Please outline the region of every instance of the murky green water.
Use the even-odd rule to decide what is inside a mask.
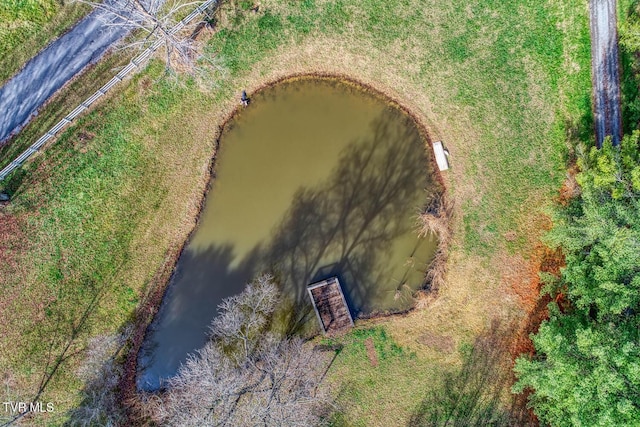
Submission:
[[[147,337],[140,359],[139,387],[157,389],[161,379],[173,375],[187,354],[204,345],[208,327],[222,298],[239,293],[246,282],[262,272],[274,272],[281,283],[284,294],[307,305],[306,284],[338,274],[353,314],[401,310],[411,306],[411,292],[420,287],[435,248],[435,241],[417,238],[415,231],[416,215],[435,187],[429,173],[425,144],[413,122],[405,113],[356,87],[333,80],[304,79],[279,84],[255,94],[249,107],[240,112],[227,126],[221,140],[213,185],[207,197],[198,227],[181,256],[162,306]]]

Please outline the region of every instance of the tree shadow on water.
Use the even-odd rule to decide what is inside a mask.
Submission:
[[[430,186],[424,144],[411,119],[393,120],[386,114],[373,121],[373,132],[369,138],[355,141],[346,148],[327,182],[315,188],[301,188],[295,195],[291,205],[268,247],[266,258],[271,268],[275,271],[284,287],[284,293],[298,303],[306,302],[306,284],[337,274],[342,282],[346,299],[354,312],[371,309],[367,303],[378,291],[375,285],[389,276],[389,268],[383,260],[390,255],[392,240],[412,230],[414,224],[407,216],[413,216],[425,201],[423,190]]]
[[[139,386],[159,387],[154,379],[173,375],[181,362],[192,352],[205,344],[209,324],[217,312],[216,308],[223,298],[240,293],[247,282],[260,273],[271,271],[282,286],[282,294],[287,297],[280,310],[285,313],[283,328],[289,333],[302,329],[312,313],[306,289],[308,283],[333,275],[339,275],[349,305],[356,313],[368,309],[371,298],[380,292],[376,285],[387,284],[391,269],[384,260],[390,256],[394,239],[413,230],[413,218],[425,201],[424,189],[430,186],[424,143],[414,125],[407,116],[400,120],[387,112],[373,123],[371,137],[353,142],[347,146],[327,181],[314,188],[300,188],[293,198],[291,205],[265,245],[258,245],[238,263],[231,246],[213,246],[202,252],[192,252],[188,249],[182,254],[161,308],[148,333],[139,361]]]
[[[223,299],[241,293],[244,287],[256,274],[256,265],[258,260],[259,248],[254,248],[238,265],[234,267],[234,251],[231,245],[217,246],[213,245],[202,251],[185,250],[180,257],[177,268],[171,280],[162,304],[149,329],[139,356],[138,383],[140,388],[152,390],[161,387],[161,378],[167,378],[175,374],[180,364],[184,362],[189,354],[204,346],[206,342],[210,323],[217,313],[217,307]]]

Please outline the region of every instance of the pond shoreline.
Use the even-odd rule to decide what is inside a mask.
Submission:
[[[220,124],[215,126],[214,141],[214,151],[207,168],[208,173],[203,178],[206,183],[200,197],[193,226],[182,243],[171,248],[166,253],[164,263],[159,267],[150,283],[149,290],[137,309],[132,322],[134,326],[124,357],[124,372],[120,384],[121,398],[129,410],[129,420],[135,424],[146,416],[143,404],[145,392],[139,392],[136,385],[138,357],[147,334],[163,302],[177,264],[186,246],[191,239],[200,222],[205,202],[216,177],[217,155],[223,133],[229,122],[243,110],[240,103],[233,109],[232,104],[236,99],[228,101],[231,111],[225,115]],[[249,95],[285,82],[307,79],[311,80],[316,79],[337,81],[357,88],[400,110],[412,120],[425,144],[424,150],[429,150],[432,140],[426,126],[415,113],[384,90],[373,85],[361,82],[350,76],[333,73],[299,73],[268,80],[254,87],[249,86]],[[432,175],[438,188],[436,193],[446,195],[446,187],[442,176],[438,169],[433,155],[428,155]],[[416,308],[415,307],[396,313],[373,313],[365,318],[375,318],[406,314]],[[439,251],[445,242],[439,242],[438,247]]]

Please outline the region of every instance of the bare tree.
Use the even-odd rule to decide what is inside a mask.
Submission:
[[[249,284],[241,294],[226,299],[221,303],[219,316],[214,319],[210,327],[211,335],[226,356],[235,360],[237,365],[242,364],[256,349],[276,307],[279,300],[277,287],[275,286],[271,275],[262,275],[253,282]]]
[[[160,399],[156,413],[163,425],[174,426],[315,426],[321,424],[321,417],[330,403],[326,389],[318,387],[326,359],[324,354],[303,343],[300,339],[285,339],[262,351],[259,357],[253,357],[243,366],[237,367],[223,355],[215,345],[209,344],[183,366],[178,375],[170,380],[168,392]]]
[[[198,63],[203,60],[207,61],[199,52],[199,47],[195,39],[189,36],[190,30],[172,31],[182,15],[200,5],[204,1],[170,0],[75,0],[81,3],[85,3],[102,12],[100,16],[106,26],[135,31],[134,37],[129,39],[123,46],[123,48],[142,51],[160,40],[165,50],[167,69],[173,71],[185,71],[191,74],[195,74],[199,71]]]
[[[115,357],[124,344],[125,334],[119,335],[99,336],[91,339],[87,348],[85,360],[78,372],[79,377],[86,382],[82,393],[84,398],[80,406],[70,411],[68,425],[73,426],[92,426],[97,425],[108,427],[120,425],[124,417],[117,399],[116,389],[122,372],[122,367],[116,362]]]
[[[305,344],[299,339],[287,339],[270,348],[262,354],[257,362],[251,364],[256,376],[260,374],[261,384],[255,386],[253,391],[245,400],[241,411],[236,414],[236,418],[240,423],[235,425],[294,426],[316,426],[322,424],[319,415],[325,412],[330,401],[326,389],[318,387],[320,379],[327,362],[324,354]]]
[[[228,299],[220,306],[222,313],[212,324],[212,340],[180,368],[178,375],[170,380],[167,392],[157,400],[156,414],[163,425],[175,426],[313,426],[321,424],[321,417],[330,403],[327,392],[319,384],[327,364],[327,355],[297,338],[280,338],[267,331],[273,308],[278,299],[277,290],[270,276],[261,276],[240,295]]]

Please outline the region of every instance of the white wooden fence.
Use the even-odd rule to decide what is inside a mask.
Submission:
[[[65,128],[77,117],[97,100],[108,92],[111,88],[119,83],[130,73],[136,69],[158,49],[163,44],[163,40],[158,40],[133,59],[119,72],[108,82],[73,110],[50,129],[35,142],[0,171],[0,181],[4,180],[7,176],[20,166],[35,153],[39,151],[41,147],[58,133]],[[174,34],[181,30],[195,18],[201,14],[211,5],[219,0],[207,0],[201,4],[192,12],[170,30],[170,34]]]

